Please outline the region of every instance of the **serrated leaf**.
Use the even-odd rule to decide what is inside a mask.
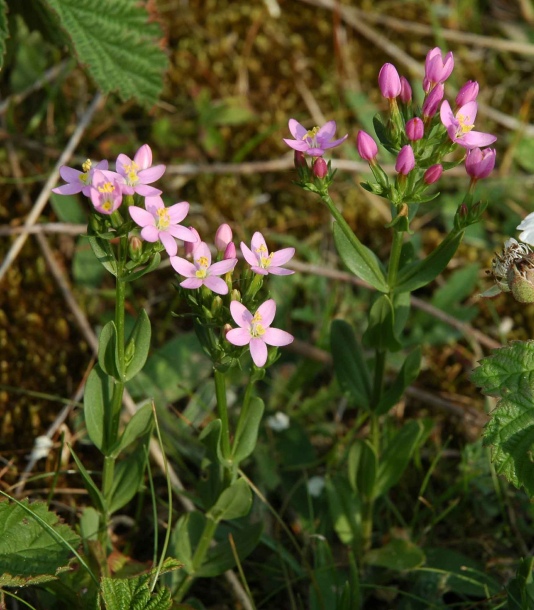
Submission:
[[[0,501],[0,586],[22,586],[53,579],[58,570],[67,564],[71,555],[70,547],[77,547],[79,538],[68,525],[61,523],[55,513],[48,511],[46,504],[39,502],[30,503],[26,499],[21,502],[15,503],[5,500]],[[39,521],[44,522],[49,528],[44,528]]]
[[[7,6],[4,0],[0,0],[0,69],[3,65],[3,61],[6,50],[6,41],[8,37],[7,10]]]
[[[127,579],[111,578],[102,577],[101,586],[101,596],[104,603],[105,610],[122,610],[126,609],[135,610],[168,610],[172,603],[170,591],[166,588],[162,588],[153,594],[150,589],[150,575],[141,575],[136,577]]]
[[[162,89],[164,74],[168,61],[158,42],[162,35],[158,23],[148,23],[148,14],[143,4],[125,0],[115,0],[111,2],[104,0],[46,0],[47,4],[57,15],[64,29],[70,37],[81,64],[87,65],[90,73],[102,91],[106,93],[117,91],[120,97],[124,101],[134,98],[144,105],[150,106],[155,104]]]

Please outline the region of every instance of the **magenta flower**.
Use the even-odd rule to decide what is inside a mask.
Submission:
[[[152,167],[152,152],[150,147],[144,143],[135,154],[133,160],[124,154],[119,154],[116,163],[116,169],[119,174],[124,177],[126,184],[123,188],[124,193],[130,195],[135,192],[142,196],[155,196],[161,194],[161,190],[155,188],[148,185],[161,177],[165,171],[165,165],[157,165]]]
[[[399,75],[395,67],[391,63],[387,63],[382,66],[379,73],[378,80],[380,90],[383,97],[390,99],[396,98],[401,92],[401,83]]]
[[[488,146],[498,139],[494,135],[476,131],[472,131],[473,129],[478,107],[476,101],[469,102],[458,109],[455,115],[450,106],[449,102],[445,100],[442,104],[440,110],[440,114],[441,120],[444,125],[451,140],[467,149]]]
[[[177,245],[175,238],[188,242],[196,242],[197,238],[191,230],[178,224],[186,217],[189,210],[189,202],[183,202],[177,203],[167,208],[161,197],[158,195],[145,197],[145,209],[132,205],[128,209],[132,218],[142,229],[140,235],[146,241],[153,242],[160,240],[169,256],[175,256],[177,252]]]
[[[252,359],[257,367],[263,367],[267,361],[268,353],[267,345],[281,347],[289,344],[295,339],[289,332],[269,327],[275,318],[276,306],[274,299],[269,299],[259,306],[254,316],[250,312],[244,305],[237,301],[231,301],[230,306],[230,311],[233,318],[239,328],[229,330],[226,335],[226,339],[234,345],[239,346],[249,345]]]
[[[215,245],[216,249],[220,252],[224,252],[229,244],[232,240],[233,236],[231,227],[225,223],[219,226],[216,232],[214,240]]]
[[[414,169],[415,165],[415,159],[413,150],[410,145],[404,145],[401,149],[397,157],[395,165],[395,170],[402,175],[406,175]]]
[[[92,185],[90,189],[90,198],[95,209],[102,214],[110,215],[121,205],[122,199],[122,179],[113,172],[109,172],[95,169],[92,180]]]
[[[224,260],[211,264],[211,253],[208,246],[205,242],[200,242],[193,252],[193,263],[187,260],[177,256],[170,256],[170,263],[177,273],[187,278],[179,284],[185,289],[198,289],[203,285],[218,294],[223,295],[228,294],[228,287],[225,281],[218,276],[233,271],[237,262],[237,258]]]
[[[294,119],[289,119],[289,130],[295,139],[284,139],[285,143],[292,148],[297,151],[303,152],[311,156],[316,157],[322,156],[326,150],[339,145],[347,139],[348,134],[338,140],[333,140],[336,130],[336,121],[328,121],[322,128],[316,127],[308,131],[299,123]]]
[[[456,105],[458,107],[462,106],[470,102],[475,101],[478,95],[479,91],[479,84],[475,81],[467,81],[462,87],[459,91],[455,99]]]
[[[191,258],[196,248],[202,241],[198,232],[192,225],[189,229],[196,238],[196,242],[185,242],[184,247],[186,257]]]
[[[414,117],[407,122],[405,128],[408,139],[412,141],[417,141],[423,138],[424,132],[424,125],[422,120],[418,117]]]
[[[62,185],[53,189],[52,192],[62,195],[69,195],[76,194],[80,192],[85,196],[90,197],[93,176],[95,170],[108,170],[108,162],[105,160],[101,161],[95,165],[92,164],[91,160],[87,159],[82,165],[83,172],[67,166],[61,166],[59,172],[61,177],[67,184]]]
[[[295,249],[291,247],[282,249],[276,252],[269,253],[264,237],[260,232],[255,232],[251,241],[251,249],[243,242],[241,242],[241,249],[244,259],[251,265],[251,269],[256,273],[263,275],[267,275],[270,273],[274,275],[289,275],[294,273],[294,271],[286,269],[280,266],[288,262],[294,255]]]
[[[412,99],[412,90],[409,81],[403,76],[400,77],[401,88],[399,96],[401,101],[407,105]]]
[[[494,169],[496,157],[496,150],[488,148],[483,150],[479,148],[474,148],[467,151],[465,166],[467,174],[474,180],[482,179],[488,177]]]
[[[428,185],[435,183],[441,176],[443,172],[443,168],[441,164],[436,164],[429,167],[425,172],[423,178],[424,182]]]
[[[445,82],[452,72],[454,65],[454,61],[452,52],[448,52],[444,60],[440,47],[436,47],[428,52],[425,62],[425,68],[424,89],[426,93],[437,84]]]
[[[369,162],[374,161],[378,153],[378,148],[376,143],[373,138],[369,134],[362,130],[360,130],[357,135],[357,149],[360,156],[365,160]]]
[[[324,179],[328,173],[328,166],[326,162],[322,157],[317,157],[313,164],[313,175],[320,179]]]
[[[422,107],[422,114],[425,119],[432,117],[435,115],[444,96],[444,84],[439,83],[429,92],[424,101]]]

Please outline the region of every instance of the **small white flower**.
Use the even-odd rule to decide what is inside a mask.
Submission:
[[[324,477],[320,476],[313,476],[307,481],[307,485],[308,493],[313,497],[319,497],[322,493],[325,486],[325,481]]]
[[[517,230],[523,231],[519,236],[520,240],[534,247],[534,212],[532,212],[523,219],[521,223],[517,226]]]
[[[278,411],[273,416],[269,416],[266,420],[267,426],[271,428],[273,431],[278,432],[288,429],[290,425],[290,421],[289,417],[285,413]]]

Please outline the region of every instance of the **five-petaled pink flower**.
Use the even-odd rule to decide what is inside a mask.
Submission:
[[[295,139],[283,139],[286,144],[295,150],[303,152],[311,156],[316,157],[322,156],[326,150],[339,145],[347,139],[348,134],[338,140],[333,140],[336,130],[336,123],[333,119],[320,128],[318,127],[308,130],[294,119],[289,119],[289,130]]]
[[[193,262],[177,256],[171,256],[170,259],[171,264],[177,273],[187,278],[179,284],[185,289],[196,289],[204,285],[217,294],[223,295],[228,293],[228,287],[225,281],[218,276],[232,271],[237,263],[237,258],[224,260],[211,264],[211,253],[208,246],[205,242],[200,242],[193,252]]]
[[[157,165],[152,167],[152,152],[150,147],[144,143],[135,154],[133,160],[124,154],[119,154],[116,163],[116,169],[119,174],[124,177],[126,185],[122,187],[125,194],[131,195],[135,192],[142,196],[153,196],[161,194],[161,190],[155,188],[148,185],[161,177],[165,171],[165,165]]]
[[[99,212],[103,214],[110,215],[121,205],[122,199],[122,177],[117,175],[113,172],[95,170],[92,179],[92,185],[90,189],[90,197],[94,207]]]
[[[496,141],[496,136],[486,133],[475,131],[473,129],[478,107],[477,103],[474,101],[469,102],[460,107],[455,115],[450,106],[449,102],[445,100],[442,104],[440,110],[440,118],[451,140],[467,149],[471,149],[477,147],[484,147],[489,145]]]
[[[95,170],[108,170],[108,162],[104,160],[94,165],[89,158],[82,165],[83,172],[67,166],[61,166],[59,172],[61,177],[67,184],[62,185],[53,189],[52,192],[62,195],[69,195],[76,194],[80,192],[85,196],[90,197],[93,176]]]
[[[145,241],[152,242],[161,241],[169,256],[175,256],[177,252],[177,245],[175,238],[188,242],[196,242],[197,238],[191,230],[179,224],[186,216],[189,210],[189,203],[184,201],[166,208],[161,197],[158,195],[145,198],[145,209],[132,205],[128,209],[132,218],[142,229],[140,235]]]
[[[255,232],[252,238],[250,248],[242,241],[240,246],[243,256],[247,262],[251,265],[251,269],[256,273],[263,275],[267,275],[270,273],[274,275],[289,275],[295,272],[280,266],[289,261],[293,256],[295,252],[295,248],[285,248],[275,252],[269,253],[264,237],[260,232]]]
[[[259,306],[254,316],[241,302],[235,301],[230,302],[230,311],[234,320],[239,327],[228,331],[225,338],[234,345],[239,346],[249,345],[252,358],[257,367],[263,367],[267,361],[268,353],[267,345],[279,347],[290,344],[294,339],[290,333],[270,326],[274,319],[277,305],[273,299],[269,299]]]

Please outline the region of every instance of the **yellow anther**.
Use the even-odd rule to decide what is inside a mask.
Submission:
[[[262,321],[262,317],[260,313],[258,312],[256,312],[253,317],[251,322],[252,324],[256,324]]]
[[[205,268],[208,267],[209,263],[208,258],[204,256],[200,256],[197,260],[197,262],[200,266]]]
[[[112,210],[112,205],[111,201],[107,200],[101,205],[101,207],[103,210],[108,211]]]
[[[207,274],[207,272],[205,268],[201,268],[201,269],[196,270],[195,274],[197,278],[202,279],[206,278]]]
[[[268,257],[262,256],[260,258],[260,263],[262,268],[268,268],[270,265],[272,261],[272,258],[273,254],[271,253]]]
[[[318,126],[316,126],[314,127],[308,131],[305,137],[313,139],[317,134],[320,129]]]
[[[87,185],[89,180],[89,174],[87,173],[82,173],[79,175],[79,179],[82,184]]]
[[[167,209],[165,208],[158,208],[157,213],[158,217],[158,229],[166,229],[169,227],[170,223],[170,216]]]
[[[468,133],[469,132],[474,128],[474,124],[466,124],[470,117],[463,115],[457,115],[457,119],[460,125],[459,129],[458,131],[462,134]]]
[[[265,244],[261,244],[257,249],[256,247],[256,252],[258,253],[262,253],[267,252],[267,248]]]
[[[97,190],[101,193],[111,193],[114,191],[114,187],[112,183],[111,182],[107,182],[97,187]]]
[[[91,169],[92,165],[92,163],[90,159],[87,159],[82,165],[82,169],[84,173],[88,173]]]

